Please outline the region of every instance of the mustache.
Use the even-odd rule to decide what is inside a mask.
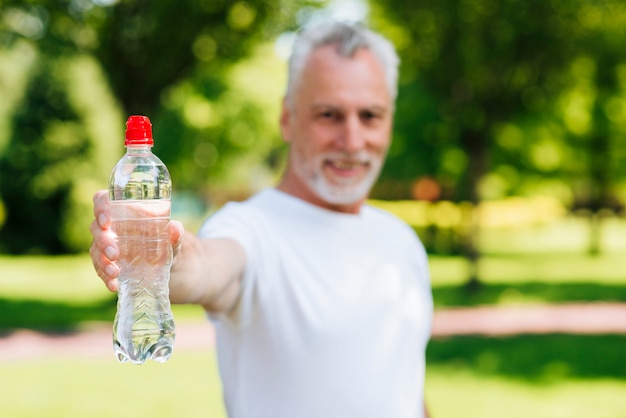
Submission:
[[[361,150],[356,152],[352,153],[341,151],[335,151],[324,154],[323,157],[324,159],[335,160],[345,160],[350,162],[365,163],[369,163],[372,159],[372,154],[365,150]]]

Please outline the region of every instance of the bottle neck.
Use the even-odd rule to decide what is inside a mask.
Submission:
[[[152,145],[127,145],[126,148],[126,153],[129,154],[144,154],[151,153],[151,151]]]

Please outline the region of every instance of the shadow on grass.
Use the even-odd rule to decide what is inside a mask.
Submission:
[[[81,323],[96,321],[112,321],[116,311],[116,297],[90,304],[79,305],[35,300],[0,299],[0,336],[7,334],[16,329],[31,329],[44,332],[71,332],[76,330]]]
[[[591,282],[583,283],[552,284],[540,282],[527,282],[512,284],[482,284],[476,289],[470,290],[462,286],[437,286],[433,288],[433,295],[436,306],[440,307],[449,306],[472,306],[513,302],[536,301],[544,303],[589,302],[626,302],[626,286],[596,284]]]
[[[626,378],[626,335],[572,335],[554,334],[552,335],[524,335],[502,338],[471,336],[463,336],[431,340],[427,352],[427,364],[440,366],[470,368],[475,372],[487,375],[500,375],[516,378],[547,382],[569,378]]]

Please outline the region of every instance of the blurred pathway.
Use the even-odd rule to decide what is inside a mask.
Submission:
[[[479,335],[502,336],[520,334],[539,334],[556,333],[579,334],[626,334],[626,304],[614,303],[583,303],[575,304],[527,306],[507,307],[494,307],[456,308],[436,311],[433,327],[433,338],[439,337],[470,334]]]
[[[43,333],[30,330],[20,330],[0,337],[0,363],[21,360],[44,358],[57,358],[98,357],[109,356],[114,359],[112,340],[112,331],[111,324],[99,324],[87,327],[79,332],[71,333]],[[215,344],[213,328],[208,321],[177,324],[177,331],[175,347],[175,352],[192,349],[213,348]]]
[[[436,310],[433,326],[433,338],[437,338],[458,335],[474,335],[503,336],[519,334],[563,333],[576,334],[626,334],[626,304],[608,303],[588,303],[586,304],[574,304],[538,306],[457,308]],[[9,362],[45,358],[65,358],[113,356],[110,325],[94,325],[76,333],[60,334],[49,334],[26,330],[21,330],[0,336],[0,362]],[[177,325],[176,351],[213,348],[215,344],[213,327],[207,322],[183,323]]]

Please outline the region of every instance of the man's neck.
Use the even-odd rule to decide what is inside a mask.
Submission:
[[[359,214],[365,199],[362,199],[356,202],[348,204],[338,204],[325,201],[313,192],[304,184],[298,184],[290,179],[290,176],[284,176],[276,188],[281,191],[292,196],[324,209],[336,212],[350,214]]]

